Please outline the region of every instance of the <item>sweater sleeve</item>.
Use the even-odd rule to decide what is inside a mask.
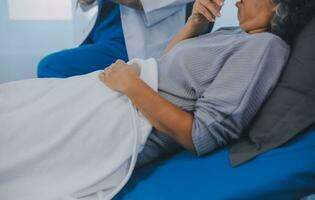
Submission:
[[[259,36],[253,36],[243,44],[228,51],[230,55],[224,64],[221,70],[213,82],[196,102],[192,132],[192,137],[194,145],[198,155],[206,154],[229,143],[231,140],[239,138],[261,106],[266,98],[272,91],[276,84],[280,76],[289,54],[289,47],[279,38],[268,33],[269,34],[259,34]]]

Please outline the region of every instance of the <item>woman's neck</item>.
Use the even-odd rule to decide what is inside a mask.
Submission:
[[[267,32],[268,30],[268,28],[266,27],[262,27],[264,28],[259,28],[247,31],[248,34],[254,34],[258,33]]]

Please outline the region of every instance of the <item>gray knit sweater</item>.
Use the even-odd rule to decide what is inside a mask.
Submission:
[[[276,84],[289,55],[289,47],[285,42],[275,35],[268,33],[262,33],[250,35],[238,28],[226,28],[202,36],[184,41],[180,43],[169,53],[158,60],[159,78],[159,94],[176,105],[189,112],[193,113],[194,117],[192,135],[193,142],[197,151],[198,155],[203,155],[227,144],[231,141],[240,137],[242,133],[247,127],[266,98],[271,92]],[[170,138],[155,130],[151,135],[149,139],[159,144],[165,149],[172,152],[176,147],[176,143]]]

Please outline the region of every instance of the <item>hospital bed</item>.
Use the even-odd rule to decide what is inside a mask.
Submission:
[[[315,125],[289,143],[274,151],[262,155],[254,160],[247,163],[236,168],[229,167],[228,153],[227,149],[221,149],[205,157],[198,158],[186,151],[172,157],[159,160],[145,167],[136,170],[130,181],[114,200],[167,200],[180,199],[184,200],[197,199],[212,199],[216,200],[227,199],[297,199],[315,192],[315,164],[314,159],[315,153]],[[274,156],[288,154],[297,150],[305,151],[304,157],[297,158],[296,162],[292,163],[292,161],[289,157],[281,159],[276,163],[270,163],[270,168],[262,168],[261,166],[268,162],[269,156]],[[217,162],[224,163],[218,168],[213,167]],[[191,11],[192,5],[187,7],[187,12]],[[315,43],[312,48],[312,52],[315,52]],[[311,188],[305,191],[303,187]],[[2,60],[0,64],[2,67],[4,61]],[[221,180],[221,183],[213,180]],[[315,30],[312,35],[315,37]],[[290,184],[288,188],[286,184]],[[280,176],[281,180],[278,183]]]
[[[207,156],[198,158],[186,151],[166,159],[159,160],[145,167],[136,170],[130,181],[114,200],[171,200],[175,199],[188,200],[194,199],[207,200],[243,199],[270,200],[295,200],[315,193],[315,125],[301,132],[299,136],[282,146],[259,156],[253,160],[234,168],[230,166],[228,148],[221,149],[214,152]],[[306,70],[315,67],[315,57],[311,55],[315,53],[315,18],[295,43],[288,65],[290,65],[293,57],[298,53],[303,55],[304,60],[299,62],[297,66],[302,70]],[[308,83],[315,86],[315,79]],[[300,152],[302,156],[295,156],[296,152]],[[311,196],[307,199],[311,200],[315,198]]]

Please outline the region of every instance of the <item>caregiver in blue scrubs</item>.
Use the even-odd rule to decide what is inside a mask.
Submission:
[[[161,56],[167,44],[172,36],[185,24],[186,4],[194,0],[168,0],[164,2],[148,0],[87,0],[75,0],[78,9],[89,10],[97,6],[99,11],[93,28],[86,39],[82,43],[79,47],[65,50],[49,55],[41,60],[38,67],[38,78],[65,78],[78,75],[86,74],[94,71],[103,69],[115,62],[118,58],[126,61],[133,58],[145,58]],[[92,18],[90,24],[94,24]],[[88,27],[82,30],[88,30]]]

